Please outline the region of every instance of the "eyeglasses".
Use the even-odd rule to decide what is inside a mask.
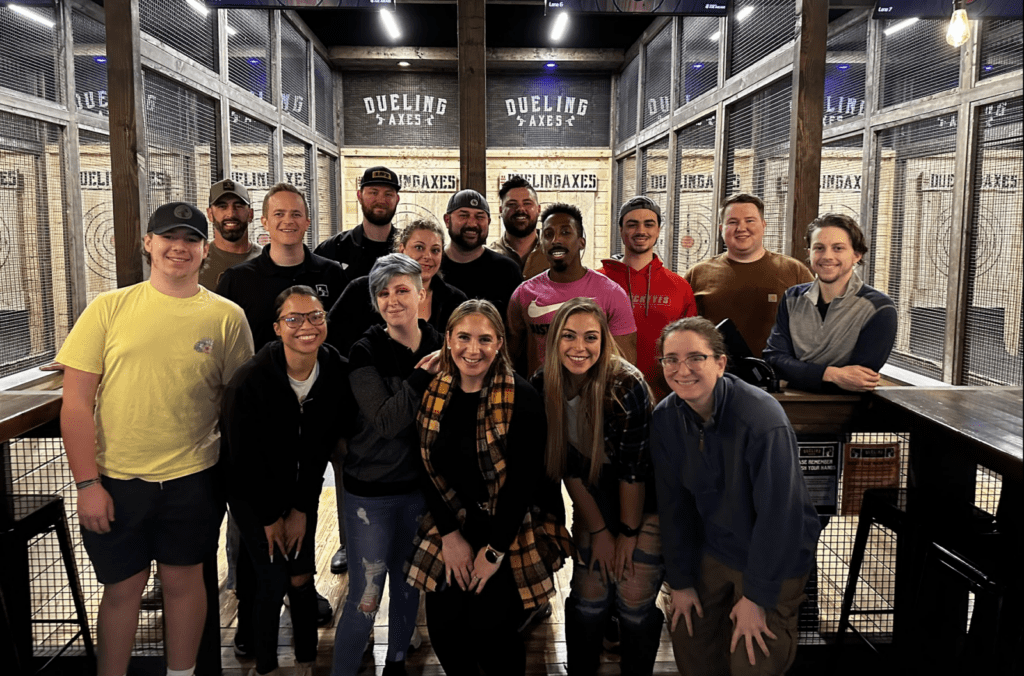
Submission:
[[[694,354],[683,359],[673,356],[658,357],[657,360],[665,369],[677,369],[681,362],[686,364],[687,368],[691,370],[700,370],[708,359],[714,355],[708,354]]]
[[[278,318],[278,321],[283,321],[289,328],[296,329],[300,328],[307,319],[312,326],[324,325],[327,313],[321,310],[304,313],[293,313]]]

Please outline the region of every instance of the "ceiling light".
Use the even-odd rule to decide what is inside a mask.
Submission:
[[[953,4],[954,8],[946,34],[946,41],[950,46],[959,48],[969,40],[970,36],[970,24],[963,0],[955,0]]]
[[[838,70],[843,71],[847,70],[851,67],[849,66],[851,65],[843,63],[845,64],[837,64],[836,67]]]
[[[742,21],[748,17],[755,10],[755,6],[748,6],[741,9],[736,13],[735,17],[737,21]]]
[[[230,25],[226,25],[226,32],[229,37],[231,37],[237,35],[238,33],[237,29],[235,29],[231,26]]]
[[[899,22],[884,29],[883,33],[887,36],[892,35],[918,22],[920,18],[912,17]]]
[[[388,34],[393,40],[401,37],[401,32],[393,13],[389,10],[385,9],[381,9],[380,12],[381,19]]]
[[[704,63],[694,63],[692,66],[693,69],[698,70],[702,69],[705,65]]]
[[[204,17],[208,16],[209,10],[203,3],[198,0],[186,0],[186,4],[188,4],[195,12]]]
[[[994,69],[994,66],[990,64],[987,64],[983,66],[983,70],[988,71],[990,71]]]
[[[709,36],[709,40],[713,42],[717,42],[719,40],[720,36],[720,31],[715,32]]]
[[[410,66],[410,63],[407,61],[399,61],[397,65],[404,68]]]
[[[563,11],[556,18],[550,34],[550,39],[557,42],[561,40],[568,26],[569,21],[569,17],[568,13]]]
[[[549,69],[553,69],[557,68],[558,63],[553,62],[549,62],[545,64],[545,67]]]
[[[103,64],[107,62],[107,58],[104,56],[94,56],[93,58],[95,62],[99,64]]]
[[[56,22],[36,12],[19,5],[8,4],[7,7],[14,12],[29,20],[49,28],[54,28]]]

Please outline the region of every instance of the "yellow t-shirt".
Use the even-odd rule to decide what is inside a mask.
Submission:
[[[199,472],[216,464],[219,452],[218,422],[222,392],[235,371],[253,355],[253,340],[243,312],[238,305],[203,288],[191,298],[175,298],[157,291],[149,282],[145,282],[99,295],[82,313],[57,355],[57,361],[75,369],[101,375],[95,410],[97,460],[101,473],[114,478],[165,481]]]

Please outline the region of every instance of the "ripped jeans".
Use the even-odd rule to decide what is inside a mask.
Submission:
[[[418,491],[403,495],[376,497],[356,496],[346,490],[344,498],[347,544],[349,559],[349,590],[336,631],[332,676],[356,676],[382,597],[385,581],[390,577],[387,661],[400,661],[405,659],[417,617],[420,592],[405,582],[404,565],[413,550],[413,540],[426,507],[422,494]]]
[[[589,567],[592,552],[590,533],[580,527],[579,516],[574,521],[573,538],[578,548],[578,558],[574,566],[570,594],[566,602],[566,635],[568,672],[570,676],[590,676],[598,671],[604,629],[614,606],[620,621],[621,674],[628,676],[648,676],[653,669],[662,630],[663,614],[655,605],[664,575],[664,563],[662,558],[659,520],[657,514],[644,514],[632,559],[634,574],[617,583],[605,583],[599,573]]]

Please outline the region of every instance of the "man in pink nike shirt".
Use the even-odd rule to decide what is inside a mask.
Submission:
[[[517,368],[525,376],[532,374],[544,363],[546,333],[555,314],[564,302],[577,297],[592,298],[603,309],[620,352],[631,364],[636,362],[636,326],[630,302],[625,292],[619,285],[597,272],[583,266],[580,255],[586,245],[582,214],[575,206],[559,203],[548,207],[541,216],[541,246],[550,264],[550,269],[522,283],[512,295],[507,312],[507,334],[510,353]]]

